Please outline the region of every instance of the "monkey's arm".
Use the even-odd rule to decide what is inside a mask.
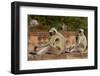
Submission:
[[[41,45],[38,46],[38,48],[42,48],[47,46],[51,43],[48,42],[48,43]]]

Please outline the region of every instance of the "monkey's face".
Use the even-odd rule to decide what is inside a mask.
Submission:
[[[56,33],[57,32],[53,31],[48,33],[50,34],[48,35],[52,36],[56,34]]]
[[[50,37],[51,36],[56,35],[57,31],[55,28],[51,28],[49,32]]]
[[[81,31],[80,30],[78,34],[81,36],[83,35],[83,32]]]

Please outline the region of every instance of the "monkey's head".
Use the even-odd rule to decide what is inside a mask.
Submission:
[[[49,32],[50,37],[51,36],[56,35],[57,31],[55,28],[51,28]]]
[[[83,29],[79,29],[79,33],[78,31],[79,35],[83,35],[84,34],[84,30]]]

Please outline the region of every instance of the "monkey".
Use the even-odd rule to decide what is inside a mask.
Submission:
[[[52,54],[59,55],[63,52],[64,52],[64,50],[66,46],[66,41],[65,37],[54,28],[51,28],[49,32],[50,38],[50,40],[48,41],[49,42],[43,45],[38,47],[38,48],[42,48],[40,47],[44,48],[42,49],[36,53],[38,54],[36,55],[42,55],[48,52],[49,50]],[[51,50],[50,51],[50,49],[51,49]]]
[[[77,51],[84,52],[86,50],[87,44],[87,40],[85,35],[84,34],[84,30],[82,29],[80,29],[76,37],[76,44],[72,50],[69,52]]]

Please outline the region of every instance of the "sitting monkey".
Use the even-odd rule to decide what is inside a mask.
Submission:
[[[47,53],[49,51],[53,54],[59,55],[60,54],[64,52],[66,45],[66,41],[65,37],[54,28],[51,28],[49,32],[50,38],[49,42],[43,45],[44,46],[40,46],[37,48],[42,48],[40,47],[44,48],[42,49],[36,53],[38,54],[36,55],[41,55]]]
[[[72,50],[69,52],[77,51],[84,52],[86,50],[87,44],[87,40],[85,35],[84,34],[84,30],[82,29],[80,29],[76,37],[76,44]]]

